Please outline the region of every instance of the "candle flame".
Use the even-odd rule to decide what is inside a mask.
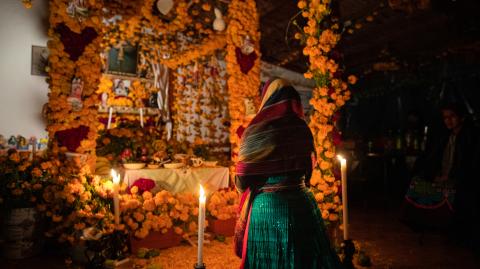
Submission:
[[[114,184],[118,184],[120,181],[120,175],[113,169],[111,169],[111,172],[112,180]]]
[[[206,199],[205,194],[205,192],[203,188],[201,184],[200,186],[200,195],[199,199],[200,203],[205,203]]]
[[[202,185],[200,185],[200,197],[204,197],[205,196],[205,192]]]
[[[341,162],[340,163],[344,164],[342,163],[346,163],[346,159],[341,155],[337,155],[337,159]]]

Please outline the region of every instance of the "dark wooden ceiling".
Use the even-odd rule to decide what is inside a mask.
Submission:
[[[341,22],[350,22],[363,25],[360,29],[355,29],[352,34],[344,33],[338,49],[344,54],[343,63],[350,71],[363,72],[372,68],[373,64],[380,61],[397,61],[400,65],[437,57],[443,53],[459,51],[469,54],[480,54],[480,17],[477,13],[480,9],[480,1],[474,0],[431,0],[428,9],[421,9],[410,11],[393,10],[387,0],[336,0],[338,4],[338,9]],[[294,26],[290,25],[289,31],[287,31],[290,21],[299,11],[296,5],[298,1],[286,0],[257,0],[257,7],[260,13],[261,43],[262,59],[267,62],[278,65],[297,72],[304,72],[307,68],[306,59],[302,54],[302,46],[296,41],[292,37],[295,32]],[[365,19],[370,15],[374,18],[370,23]],[[414,2],[423,0],[408,0]]]

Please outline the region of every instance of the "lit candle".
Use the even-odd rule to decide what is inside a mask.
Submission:
[[[338,160],[340,161],[341,167],[341,176],[342,194],[343,214],[343,234],[344,240],[348,240],[348,211],[347,190],[347,172],[346,159],[341,156],[342,155],[337,155]]]
[[[119,224],[120,215],[119,208],[119,188],[120,176],[116,171],[112,169],[111,172],[112,179],[113,183],[113,192],[114,212],[114,216],[115,226],[117,227]]]
[[[143,112],[143,108],[141,108],[139,109],[140,117],[140,124],[143,129],[144,126],[144,121]]]
[[[198,245],[197,266],[202,267],[203,263],[203,246],[204,237],[205,215],[205,204],[206,198],[204,190],[202,186],[200,184],[199,210],[198,215]]]
[[[108,118],[107,129],[110,129],[111,127],[112,116],[113,112],[113,108],[111,107],[109,107],[109,114]]]

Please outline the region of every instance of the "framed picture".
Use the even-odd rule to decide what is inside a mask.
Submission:
[[[131,87],[131,81],[127,79],[117,78],[113,80],[113,87],[112,91],[116,97],[123,96],[125,97],[128,96],[130,85]]]
[[[48,62],[49,52],[47,47],[39,46],[32,46],[31,59],[31,75],[42,76],[47,76],[46,67],[48,66]]]
[[[107,73],[116,75],[131,76],[137,76],[137,69],[138,57],[137,48],[128,44],[126,44],[119,47],[113,47],[108,51],[107,60]]]

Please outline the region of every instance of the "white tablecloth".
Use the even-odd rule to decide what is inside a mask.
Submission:
[[[230,186],[229,185],[229,169],[226,167],[214,167],[210,168],[200,168],[160,169],[148,169],[128,170],[124,170],[123,181],[127,183],[130,187],[138,178],[146,178],[154,180],[157,186],[151,191],[155,192],[159,190],[164,189],[173,193],[186,192],[192,192],[197,193],[199,190],[199,183],[208,191],[213,191]]]

